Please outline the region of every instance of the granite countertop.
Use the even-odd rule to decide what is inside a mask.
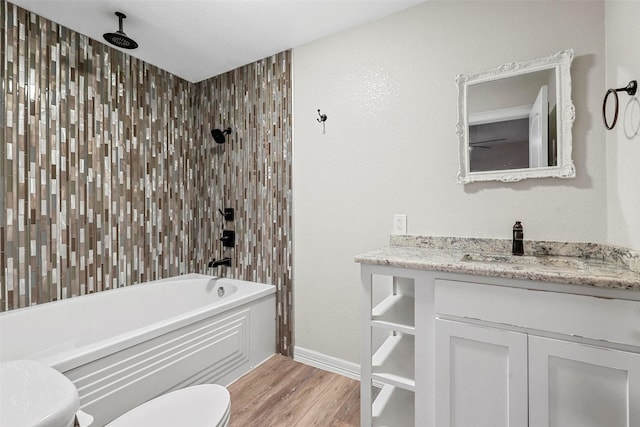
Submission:
[[[355,257],[357,263],[400,267],[505,278],[622,289],[640,290],[640,252],[616,246],[586,243],[534,241],[525,241],[525,257],[511,256],[511,240],[503,239],[483,239],[423,236],[392,236],[390,246],[372,251]]]

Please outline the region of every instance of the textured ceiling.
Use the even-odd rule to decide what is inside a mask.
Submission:
[[[274,54],[385,16],[423,2],[424,0],[204,0],[197,1],[181,0],[11,0],[15,4],[99,41],[103,41],[102,34],[117,31],[119,21],[113,12],[120,11],[125,13],[124,32],[139,44],[139,49],[127,52],[134,56],[192,82],[197,82]]]

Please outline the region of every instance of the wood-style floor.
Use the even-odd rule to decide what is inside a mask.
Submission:
[[[242,377],[228,387],[231,397],[231,410],[230,427],[268,427],[272,426],[295,427],[323,426],[330,427],[358,427],[360,423],[359,407],[360,401],[359,381],[309,366],[280,355],[276,355]]]

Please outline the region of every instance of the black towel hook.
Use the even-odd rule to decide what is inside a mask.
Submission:
[[[626,87],[614,89],[612,88],[607,90],[605,97],[604,96],[602,111],[604,123],[607,129],[610,130],[614,128],[616,124],[618,118],[619,106],[619,102],[617,92],[621,91],[625,91],[629,96],[633,96],[637,93],[638,84],[636,80],[632,80]],[[610,94],[614,94],[615,105],[613,122],[610,126],[607,121],[606,112],[606,108],[607,100]]]
[[[326,121],[327,119],[327,115],[325,114],[321,114],[321,110],[319,109],[317,110],[319,117],[317,120],[319,123],[322,123]]]
[[[327,115],[322,113],[320,109],[317,110],[319,118],[316,119],[318,123],[321,123],[323,127],[323,134],[326,133],[326,127]]]

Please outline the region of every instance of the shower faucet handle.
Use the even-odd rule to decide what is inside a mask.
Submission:
[[[223,236],[219,239],[221,240],[224,247],[234,247],[235,245],[235,232],[232,230],[223,230]]]
[[[223,210],[218,208],[218,212],[223,216],[225,221],[234,221],[234,208],[225,208],[223,212]]]

